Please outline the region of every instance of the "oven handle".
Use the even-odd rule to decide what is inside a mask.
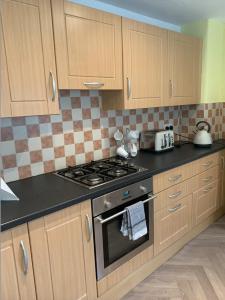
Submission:
[[[125,210],[122,211],[117,213],[105,219],[101,219],[103,218],[100,216],[96,217],[97,220],[102,224],[103,224],[123,214],[127,211]],[[143,202],[143,204],[144,204],[158,197],[156,196],[158,195],[149,195],[151,196],[147,199],[141,202]]]

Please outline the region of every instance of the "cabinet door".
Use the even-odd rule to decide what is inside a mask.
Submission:
[[[200,102],[201,66],[201,52],[202,44],[201,40],[190,36],[179,33],[173,32],[169,32],[169,36],[168,41],[169,45],[168,54],[169,55],[168,80],[166,87],[167,94],[168,96],[165,105],[173,105],[194,104]]]
[[[85,202],[80,205],[76,205],[39,219],[29,223],[29,227],[35,278],[37,295],[38,299],[49,300],[61,300],[96,299],[96,282],[94,260],[94,250],[93,245],[92,232],[88,232],[89,229],[88,222],[91,222],[91,209],[90,202]]]
[[[192,226],[192,195],[190,195],[180,200],[174,205],[170,207],[166,207],[160,211],[155,214],[154,228],[155,232],[154,234],[155,238],[155,245],[154,243],[155,250],[155,254],[157,254],[166,248],[186,234],[190,230]]]
[[[35,289],[32,264],[30,251],[29,238],[27,230],[27,225],[23,225],[15,228],[15,229],[6,231],[1,234],[1,299],[8,300],[32,300],[36,299]]]
[[[122,89],[122,66],[121,17],[83,6],[72,3],[68,1],[60,0],[55,0],[52,2],[53,8],[53,18],[57,64],[59,87],[63,89]]]
[[[220,204],[219,189],[219,182],[218,180],[208,185],[196,192],[195,192],[193,197],[194,203],[194,213],[195,225],[196,225],[200,223],[216,211]]]
[[[6,61],[6,65],[3,59],[4,67],[5,79],[8,75],[10,94],[10,108],[12,116],[33,115],[53,113],[58,113],[58,100],[56,86],[56,74],[53,35],[51,17],[51,13],[50,0],[20,0],[16,1],[10,0],[2,0],[0,6],[4,44],[1,48],[5,49]],[[3,89],[3,94],[8,93],[7,89],[4,85],[0,87]],[[2,101],[7,101],[8,98],[3,98]]]
[[[125,104],[125,108],[141,108],[158,106],[162,106],[165,79],[164,79],[167,55],[167,31],[160,28],[126,19],[122,19],[123,39],[123,50],[124,72],[124,82]]]
[[[0,73],[0,116],[2,116],[6,117],[11,116],[11,111],[10,100],[11,102],[10,94],[7,65],[6,60],[6,56],[4,44],[3,33],[2,28],[2,24],[1,15],[0,17],[0,60],[1,64]]]

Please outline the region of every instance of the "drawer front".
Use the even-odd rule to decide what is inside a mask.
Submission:
[[[176,202],[174,206],[170,208],[165,208],[159,211],[155,215],[155,245],[154,243],[155,250],[155,254],[157,254],[172,244],[183,236],[191,229],[192,225],[192,195],[189,195],[180,200]]]
[[[194,215],[195,225],[196,225],[200,223],[216,211],[219,206],[219,181],[217,180],[210,184],[209,184],[198,191],[194,193],[193,197],[194,209]]]
[[[173,207],[177,201],[192,193],[193,191],[198,189],[198,185],[197,181],[192,178],[190,179],[175,185],[157,194],[157,198],[155,199],[154,206],[154,211],[156,212],[166,207],[169,208]]]
[[[189,163],[191,164],[186,164],[182,166],[157,175],[153,177],[153,189],[154,193],[157,193],[168,188],[177,184],[197,174],[196,163]]]
[[[209,169],[198,176],[198,185],[199,189],[219,179],[219,175],[220,171],[219,165],[218,165],[214,167]]]
[[[214,153],[216,154],[213,154],[198,160],[198,173],[201,173],[219,164],[219,160],[220,154],[218,153]]]

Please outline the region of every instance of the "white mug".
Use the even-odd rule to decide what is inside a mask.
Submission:
[[[118,153],[116,154],[124,158],[128,158],[129,154],[128,153],[124,148],[124,145],[123,145],[119,147],[118,147],[116,152]]]
[[[135,157],[137,154],[137,150],[138,152],[137,147],[134,143],[131,143],[130,148],[130,153],[132,157]]]

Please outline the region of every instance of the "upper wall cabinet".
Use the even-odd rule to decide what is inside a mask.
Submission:
[[[122,89],[122,48],[121,25],[121,17],[83,6],[62,0],[54,0],[52,2],[55,43],[57,66],[59,89],[101,89],[105,90],[110,89]]]
[[[183,26],[182,30],[186,33],[199,37],[203,39],[202,66],[202,72],[201,95],[201,102],[206,103],[225,102],[225,22],[217,20],[211,19],[208,20],[187,24]]]
[[[167,55],[167,31],[160,28],[141,23],[123,18],[123,51],[124,55],[123,59],[124,65],[124,80],[125,106],[128,108],[136,108],[143,107],[162,106],[164,87],[164,78]]]
[[[102,93],[104,109],[131,109],[153,107],[179,105],[198,103],[200,99],[201,53],[201,49],[202,43],[200,39],[179,33],[172,32],[157,27],[122,18],[123,44],[124,92],[116,91],[107,91]]]
[[[168,41],[169,45],[168,50],[168,84],[166,89],[167,95],[164,102],[165,105],[175,105],[194,104],[200,102],[200,93],[201,59],[201,50],[202,44],[201,40],[184,34],[168,31]]]
[[[1,57],[3,64],[3,68],[1,68],[1,117],[14,116],[33,115],[53,113],[58,113],[58,105],[56,81],[56,74],[54,48],[53,35],[51,17],[51,8],[49,0],[19,0],[15,1],[9,0],[2,0],[0,8],[1,16],[1,26],[0,30],[1,34]]]

